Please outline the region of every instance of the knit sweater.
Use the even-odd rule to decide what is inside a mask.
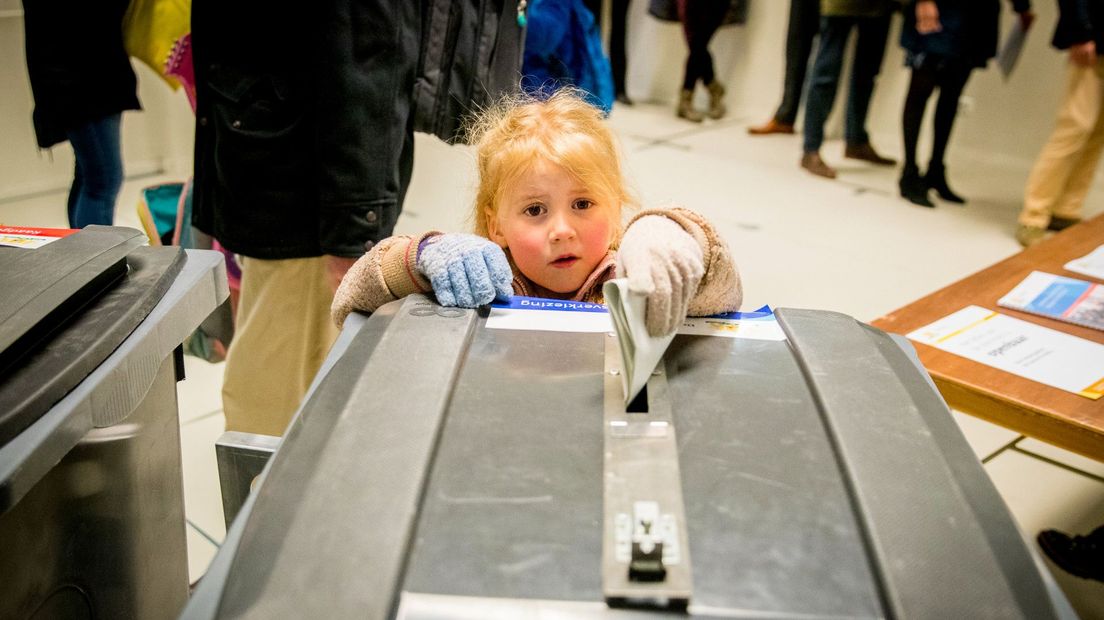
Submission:
[[[352,279],[354,286],[342,285],[336,294],[332,310],[333,319],[340,326],[350,310],[370,312],[389,302],[414,293],[432,293],[431,284],[415,267],[419,243],[427,237],[439,233],[432,231],[416,236],[397,235],[384,239],[354,264],[346,276],[346,280]],[[660,215],[675,221],[697,241],[703,252],[704,275],[696,293],[689,305],[688,314],[692,316],[704,316],[737,310],[742,302],[742,288],[740,278],[729,248],[710,223],[700,214],[684,208],[643,210],[630,221],[629,226],[638,219],[650,215]],[[590,274],[579,289],[571,293],[561,294],[544,289],[521,273],[507,251],[513,271],[513,290],[516,295],[555,298],[602,303],[602,284],[615,276],[616,253],[611,250]]]

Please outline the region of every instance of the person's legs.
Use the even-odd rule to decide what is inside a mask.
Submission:
[[[242,264],[242,283],[235,335],[227,355],[223,392],[223,403],[227,430],[279,436],[284,433],[338,332],[330,319],[329,310],[332,300],[323,257],[297,259],[267,260],[244,258]]]
[[[931,157],[925,177],[928,186],[936,190],[941,198],[952,203],[964,203],[965,199],[953,192],[947,183],[944,162],[946,150],[957,114],[960,97],[974,68],[963,62],[950,62],[938,74],[940,94],[936,107],[933,125],[933,143]]]
[[[1025,190],[1024,206],[1018,218],[1022,233],[1024,228],[1039,231],[1046,229],[1059,201],[1065,197],[1076,163],[1081,160],[1083,152],[1099,123],[1104,96],[1099,68],[1085,68],[1069,63],[1066,91],[1053,132],[1041,151],[1029,176]],[[1021,243],[1029,244],[1040,239],[1042,234],[1018,234]],[[1064,208],[1068,214],[1070,207],[1067,202]]]
[[[858,18],[857,23],[858,34],[855,50],[845,124],[845,137],[848,145],[858,145],[869,144],[869,136],[866,130],[867,115],[876,80],[884,57],[890,22],[890,15],[874,18]]]
[[[627,69],[626,44],[626,23],[629,0],[613,0],[611,10],[610,51],[611,68],[613,76],[615,95],[620,102],[632,104],[626,96],[625,76]]]
[[[920,130],[927,103],[935,89],[937,74],[936,70],[930,66],[913,67],[911,74],[911,78],[903,112],[902,121],[904,152],[904,165],[906,169],[917,169],[916,152]]]
[[[920,206],[933,207],[934,205],[927,196],[927,188],[921,178],[916,161],[916,150],[923,118],[927,103],[935,88],[937,72],[932,66],[928,65],[912,68],[911,77],[902,117],[902,127],[905,159],[899,183],[900,192],[902,197]]]
[[[80,196],[82,184],[82,174],[79,158],[74,163],[74,175],[67,201],[67,217],[70,227],[73,227],[73,223],[76,218],[76,208],[79,195]]]
[[[1097,105],[1096,122],[1088,139],[1071,166],[1068,180],[1065,187],[1052,207],[1051,217],[1063,220],[1080,220],[1082,206],[1092,184],[1104,146],[1104,95]],[[1104,88],[1104,61],[1098,61],[1094,71],[1098,83],[1097,92],[1101,93]]]
[[[123,168],[120,141],[120,126],[121,114],[115,114],[86,123],[67,132],[67,136],[73,148],[77,166],[69,200],[69,225],[73,228],[81,228],[90,224],[112,225],[114,217],[115,202],[123,181]],[[77,193],[74,199],[73,190]]]
[[[783,98],[774,116],[777,122],[791,126],[795,123],[807,72],[814,40],[819,30],[820,21],[819,0],[791,0],[787,37],[784,86]]]
[[[843,55],[847,39],[854,22],[852,18],[827,16],[821,19],[820,41],[806,97],[806,109],[804,131],[804,152],[809,153],[817,153],[823,142],[824,124],[831,111],[838,87]]]

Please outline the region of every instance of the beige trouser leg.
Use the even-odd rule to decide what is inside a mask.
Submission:
[[[267,260],[244,258],[242,262],[242,285],[234,338],[227,357],[223,389],[223,402],[227,430],[279,436],[283,434],[338,333],[329,316],[332,294],[327,282],[324,257],[299,259]]]
[[[1054,131],[1041,152],[1029,177],[1025,191],[1025,204],[1018,221],[1023,225],[1044,228],[1049,224],[1052,215],[1067,218],[1079,218],[1083,201],[1091,185],[1104,143],[1104,116],[1101,112],[1104,104],[1104,58],[1093,67],[1082,67],[1069,62],[1066,91]]]

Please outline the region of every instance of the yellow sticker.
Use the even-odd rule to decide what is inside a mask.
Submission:
[[[1080,395],[1091,399],[1096,400],[1104,396],[1104,377],[1098,381],[1080,392]]]

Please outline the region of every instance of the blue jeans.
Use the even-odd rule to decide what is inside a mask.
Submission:
[[[858,33],[845,121],[845,137],[848,145],[860,145],[869,142],[865,124],[874,84],[884,57],[890,21],[890,15],[874,18],[827,16],[821,18],[820,42],[809,85],[804,130],[804,152],[817,152],[823,143],[825,122],[831,111],[836,96],[846,43],[852,29],[857,27]]]
[[[68,200],[68,219],[71,228],[81,228],[90,224],[112,225],[114,216],[115,202],[123,181],[123,170],[120,140],[120,128],[121,114],[114,114],[87,123],[67,131],[67,136],[73,148],[76,161],[74,177]]]

